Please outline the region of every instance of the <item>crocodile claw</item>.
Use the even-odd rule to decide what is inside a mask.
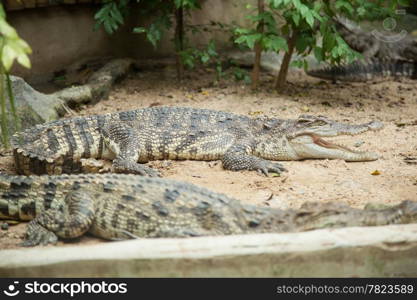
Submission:
[[[30,224],[27,232],[25,236],[25,239],[20,245],[24,247],[30,247],[40,245],[56,244],[58,240],[57,236],[51,231],[50,231],[43,227],[38,224]]]
[[[283,172],[287,171],[288,170],[284,168],[282,164],[268,161],[263,161],[259,163],[256,169],[258,172],[263,174],[266,176],[268,176],[269,172],[280,174]]]
[[[136,163],[134,162],[123,160],[114,161],[113,162],[113,171],[117,173],[137,174],[138,175],[152,177],[161,177],[160,173],[156,170],[145,165]]]
[[[140,166],[136,169],[135,167],[135,170],[132,170],[134,174],[143,175],[141,176],[156,177],[161,177],[161,175],[158,171],[154,169],[143,165],[138,165]]]

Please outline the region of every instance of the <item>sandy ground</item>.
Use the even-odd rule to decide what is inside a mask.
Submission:
[[[248,115],[258,115],[262,114],[283,118],[295,118],[301,114],[320,114],[339,121],[354,123],[361,123],[376,120],[382,121],[385,126],[381,131],[363,134],[359,136],[342,138],[336,141],[352,146],[356,143],[363,143],[358,149],[375,151],[382,156],[378,161],[349,163],[339,160],[313,160],[282,162],[289,171],[278,177],[267,177],[251,171],[235,172],[223,170],[220,162],[182,161],[157,161],[148,164],[159,169],[164,177],[187,181],[242,200],[249,203],[282,208],[296,208],[306,201],[343,201],[354,207],[362,207],[369,202],[395,204],[407,199],[417,200],[417,82],[409,80],[359,83],[332,83],[310,78],[303,73],[295,71],[290,74],[287,88],[279,93],[271,89],[273,78],[267,74],[263,75],[261,88],[256,92],[251,91],[249,86],[228,79],[216,84],[214,73],[210,70],[203,69],[191,72],[181,84],[175,80],[174,68],[168,67],[164,69],[144,71],[132,74],[114,88],[108,100],[99,103],[93,106],[82,107],[77,114],[84,115],[105,113],[159,105],[207,108]],[[25,225],[11,226],[8,231],[0,230],[1,248],[13,248],[20,242],[25,229]],[[0,171],[13,173],[13,164],[10,156],[6,155],[0,158]],[[82,237],[83,244],[98,241],[90,237]]]

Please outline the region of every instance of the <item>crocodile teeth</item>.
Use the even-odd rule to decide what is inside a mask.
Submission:
[[[348,151],[352,153],[359,154],[364,154],[369,153],[369,152],[365,150],[365,151],[354,149],[344,144],[340,143],[336,143],[331,141],[325,140],[321,138],[317,137],[315,137],[314,140],[315,144],[327,148],[337,148]]]

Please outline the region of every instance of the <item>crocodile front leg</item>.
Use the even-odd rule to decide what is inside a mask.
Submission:
[[[145,176],[156,177],[160,176],[159,172],[151,168],[137,162],[139,157],[140,141],[139,134],[131,127],[127,125],[114,122],[103,128],[102,133],[108,146],[116,155],[116,157],[113,161],[113,171],[117,173],[128,173],[141,175]]]
[[[68,208],[63,211],[55,209],[50,209],[42,213],[30,222],[25,236],[25,240],[22,244],[22,246],[35,246],[40,244],[44,245],[57,242],[57,237],[68,239],[69,238],[75,238],[81,236],[88,231],[94,219],[95,212],[93,199],[89,194],[87,190],[77,190],[69,193],[66,197],[65,201],[68,205]]]
[[[255,170],[267,176],[269,172],[273,172],[279,174],[286,170],[282,164],[269,161],[252,155],[253,151],[251,145],[239,144],[235,144],[229,148],[225,154],[222,159],[223,167],[226,169],[235,171],[242,170]]]

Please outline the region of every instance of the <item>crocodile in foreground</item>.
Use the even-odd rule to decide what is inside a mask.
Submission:
[[[36,126],[14,136],[12,140],[16,169],[19,174],[57,174],[82,172],[81,158],[104,158],[113,160],[113,171],[120,173],[132,173],[153,176],[159,175],[156,171],[140,163],[161,159],[182,160],[222,160],[224,169],[235,170],[256,170],[266,174],[285,170],[281,164],[272,162],[272,160],[297,160],[313,158],[343,159],[347,161],[362,161],[377,160],[378,154],[355,150],[326,141],[322,137],[359,134],[369,130],[376,130],[382,128],[382,124],[377,122],[355,125],[336,122],[324,117],[304,115],[292,120],[262,117],[256,118],[219,111],[179,107],[152,107],[123,112],[61,120]]]
[[[402,77],[416,79],[417,77],[417,40],[404,32],[388,34],[375,30],[369,33],[353,22],[345,18],[337,17],[334,20],[338,31],[350,48],[362,54],[365,59],[356,61],[352,63],[338,66],[331,66],[307,71],[307,74],[311,76],[334,81],[339,80],[339,81],[362,82],[372,80],[381,80],[387,78],[398,78]]]
[[[417,202],[405,201],[396,206],[380,210],[362,210],[336,203],[307,203],[299,210],[284,210],[243,204],[239,201],[191,184],[166,179],[146,177],[128,174],[87,174],[82,175],[32,176],[18,176],[0,175],[0,219],[30,220],[23,245],[30,246],[41,244],[55,243],[59,237],[65,239],[76,238],[87,232],[105,239],[117,240],[135,238],[180,237],[276,232],[295,232],[330,227],[357,226],[372,226],[399,223],[417,222]]]

